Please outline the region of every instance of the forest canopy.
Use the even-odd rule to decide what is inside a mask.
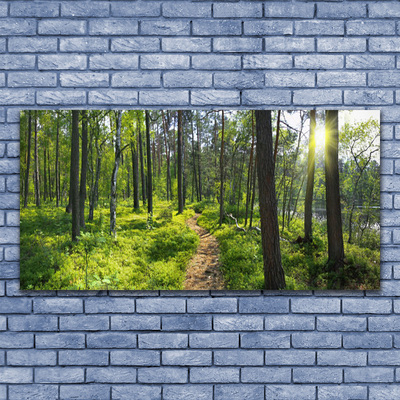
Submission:
[[[21,290],[75,289],[108,290],[215,289],[240,290],[378,289],[380,272],[380,206],[379,111],[366,111],[166,110],[33,110],[21,112]]]

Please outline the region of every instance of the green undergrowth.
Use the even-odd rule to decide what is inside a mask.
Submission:
[[[302,219],[293,219],[289,228],[280,233],[281,237],[280,243],[282,264],[285,272],[286,290],[335,289],[338,281],[342,282],[341,289],[379,289],[380,267],[379,232],[369,232],[369,247],[346,243],[347,235],[344,235],[345,247],[345,257],[343,269],[341,276],[336,276],[329,271],[327,266],[328,254],[326,222],[313,221],[313,243],[304,243],[298,239],[304,236],[304,224]],[[261,244],[261,235],[254,230],[243,232],[237,230],[235,224],[232,220],[225,218],[221,228],[219,224],[219,211],[218,206],[206,206],[197,222],[216,236],[219,242],[221,251],[220,262],[227,289],[238,290],[250,290],[263,289],[264,285],[262,249]],[[244,210],[240,210],[239,224],[244,227]],[[252,225],[256,227],[259,223],[259,217],[257,213]]]
[[[134,212],[129,204],[119,204],[117,211],[117,234],[115,238],[109,235],[109,208],[101,208],[95,211],[94,221],[86,223],[86,227],[82,232],[77,243],[71,242],[71,215],[66,213],[63,207],[45,206],[38,208],[32,206],[21,210],[21,289],[30,290],[74,289],[79,290],[90,289],[94,290],[107,289],[140,290],[183,289],[186,265],[196,250],[199,242],[198,235],[185,226],[185,220],[195,214],[191,208],[179,216],[167,202],[158,202],[153,216],[149,216],[144,208],[139,212]]]

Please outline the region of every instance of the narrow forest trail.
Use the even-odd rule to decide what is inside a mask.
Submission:
[[[200,214],[196,214],[186,221],[188,227],[196,232],[200,238],[200,242],[196,253],[191,259],[187,268],[186,278],[184,284],[184,290],[220,290],[224,289],[224,284],[222,274],[219,268],[219,247],[217,239],[206,230],[197,224],[197,220]]]

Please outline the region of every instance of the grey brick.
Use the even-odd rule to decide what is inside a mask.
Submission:
[[[135,299],[115,298],[102,298],[104,299],[97,298],[85,299],[85,312],[88,313],[133,313],[135,310]]]
[[[369,4],[369,17],[372,18],[395,18],[400,16],[400,4],[399,4],[395,2],[378,2],[374,3]],[[386,23],[387,21],[383,22]]]
[[[258,38],[213,38],[213,50],[216,52],[261,52],[262,48],[262,39]]]
[[[212,351],[192,350],[168,350],[162,352],[162,365],[171,365],[200,366],[204,365],[205,366],[212,364]]]
[[[155,368],[151,367],[146,369],[140,368],[138,370],[138,382],[143,383],[188,383],[188,372],[187,368],[163,367]]]
[[[57,355],[56,351],[50,350],[25,350],[12,350],[7,352],[7,364],[11,366],[56,366],[56,361]]]
[[[26,316],[8,316],[8,327],[10,331],[56,331],[58,328],[58,322],[57,317],[53,316],[43,316],[30,315]]]
[[[136,370],[131,368],[120,368],[110,367],[108,368],[87,368],[86,375],[86,382],[91,383],[136,383]]]
[[[89,63],[90,69],[97,70],[101,70],[106,69],[113,70],[138,69],[138,56],[133,54],[128,55],[122,54],[100,54],[98,55],[91,55],[89,58]]]
[[[187,385],[181,386],[183,385],[168,385],[164,386],[163,391],[163,400],[185,400],[190,399],[203,400],[207,400],[211,398],[213,394],[213,390],[212,386],[206,385]]]
[[[346,31],[347,35],[367,36],[372,35],[374,36],[379,35],[395,35],[395,25],[394,21],[385,21],[383,24],[382,21],[378,21],[368,20],[363,19],[361,20],[351,20],[346,22]],[[369,8],[370,12],[371,14],[371,8]],[[379,4],[382,5],[382,3]]]
[[[67,52],[84,52],[88,53],[93,52],[104,52],[108,51],[108,39],[102,38],[98,38],[60,38],[60,51]]]
[[[17,53],[22,52],[35,53],[39,53],[56,52],[57,48],[57,38],[29,37],[10,37],[8,40],[8,46],[9,52],[13,52]]]
[[[111,39],[111,50],[114,52],[158,52],[160,49],[160,38],[142,37],[132,37],[130,38],[115,38]]]
[[[333,87],[342,86],[346,87],[353,86],[366,86],[366,73],[362,72],[332,71],[326,72],[317,72],[317,85],[320,87]]]
[[[260,348],[262,349],[267,348],[290,348],[290,333],[282,333],[258,332],[256,333],[249,333],[241,334],[241,348]]]
[[[191,105],[202,106],[210,104],[231,105],[240,105],[240,95],[237,91],[225,90],[191,90]]]
[[[169,91],[145,91],[143,90],[139,92],[139,103],[142,105],[166,105],[171,106],[176,105],[183,106],[189,104],[189,94],[188,90],[178,90],[167,92]],[[179,303],[178,300],[185,301],[182,299],[160,299],[160,306],[159,313],[178,313],[182,312],[182,303]],[[151,309],[157,310],[158,308],[157,303],[151,303],[148,307],[144,305],[141,308],[142,312],[158,312],[156,311],[151,311]],[[173,300],[178,302],[174,303],[173,301],[171,304],[166,303],[166,308],[162,307],[162,300]],[[176,304],[176,307],[173,305]]]
[[[294,60],[296,68],[305,69],[339,69],[343,68],[344,64],[344,56],[339,54],[335,55],[326,55],[316,54],[318,55],[312,54],[314,55],[296,55]]]
[[[313,18],[314,14],[314,4],[310,3],[299,3],[295,4],[282,2],[272,2],[268,1],[264,6],[264,17],[285,18]]]
[[[232,36],[241,35],[242,31],[242,26],[241,21],[231,20],[194,20],[192,30],[193,28],[193,35],[204,36],[221,36],[219,35],[228,36]]]
[[[357,53],[362,53],[366,51],[366,39],[362,38],[317,38],[317,51],[322,52],[331,53],[329,52],[338,53],[350,53],[348,52]]]
[[[136,348],[137,335],[133,333],[107,332],[101,332],[99,333],[91,333],[87,335],[87,347],[90,348]]]
[[[3,3],[0,4],[0,16],[2,17],[6,17],[8,12],[8,4],[3,2]]]
[[[57,77],[55,73],[38,72],[34,72],[10,72],[8,75],[8,86],[11,87],[57,87]]]
[[[38,23],[38,33],[41,35],[82,35],[86,33],[86,26],[85,21],[74,20],[66,19],[58,19],[56,20],[40,20]]]
[[[58,54],[54,55],[38,55],[38,70],[66,70],[71,69],[75,70],[77,69],[82,70],[86,68],[87,64],[87,57],[84,55],[79,55],[73,54],[69,55],[63,54]]]
[[[308,72],[297,72],[293,71],[287,72],[278,71],[278,72],[273,71],[265,73],[265,86],[273,88],[276,87],[315,87],[315,74]]]
[[[19,240],[19,228],[6,227],[8,228],[0,228],[0,244],[18,244]],[[19,263],[9,263],[2,265],[2,278],[15,278],[15,272],[17,272],[19,277]],[[4,199],[0,199],[0,206],[1,207],[6,209],[10,207],[9,203],[5,202],[1,202]],[[6,197],[5,195],[1,197]],[[12,209],[16,207],[11,207]]]
[[[136,105],[138,102],[138,96],[137,92],[128,90],[120,90],[105,89],[101,90],[93,91],[89,93],[89,101],[88,99],[89,104],[93,104],[116,105],[122,104],[131,105]]]
[[[58,389],[57,385],[41,385],[32,384],[28,385],[10,385],[9,390],[9,399],[12,400],[26,399],[45,400],[56,398],[58,397]]]
[[[389,87],[393,86],[395,87],[399,85],[400,83],[400,71],[378,71],[374,72],[370,72],[368,76],[368,80],[369,86],[376,87]]]
[[[367,400],[367,386],[345,385],[341,386],[335,385],[326,386],[318,385],[318,398],[322,400],[334,400],[339,398],[345,400],[358,399]]]
[[[338,105],[342,104],[342,91],[333,89],[307,89],[305,90],[295,90],[293,94],[293,103],[296,105],[308,105],[323,104]],[[312,307],[318,307],[318,303]],[[323,312],[323,305],[320,312]],[[340,312],[338,311],[327,311],[330,312]],[[337,299],[330,299],[333,300],[339,300]],[[300,298],[295,300],[301,300]],[[328,300],[327,298],[322,300]],[[307,298],[303,300],[308,300]],[[312,310],[308,312],[313,312]]]
[[[265,330],[289,330],[300,331],[315,330],[315,316],[285,315],[278,315],[276,316],[267,316],[265,319]]]
[[[16,333],[4,332],[0,332],[0,340],[2,349],[6,349],[9,348],[13,349],[28,348],[33,348],[34,342],[34,335],[31,333]]]
[[[392,348],[392,336],[387,333],[371,333],[358,333],[352,334],[348,333],[343,335],[343,347],[346,348],[364,349],[385,348]]]
[[[390,90],[372,90],[367,89],[363,90],[344,90],[344,100],[345,104],[352,105],[388,105],[393,104],[393,92]]]
[[[264,400],[264,387],[261,385],[249,385],[243,384],[239,386],[237,385],[215,385],[215,400]]]
[[[0,127],[0,138],[3,140],[19,140],[19,125],[17,124],[1,124]]]
[[[217,55],[214,54],[210,55],[192,55],[192,65],[193,69],[212,70],[237,70],[241,68],[241,60],[240,56],[234,55]],[[187,61],[187,65],[189,65],[189,61]],[[185,57],[184,55],[180,57]]]
[[[219,331],[233,331],[237,330],[242,331],[252,331],[263,330],[263,318],[260,314],[260,316],[214,316],[214,330]]]
[[[326,351],[318,351],[317,356],[317,364],[325,366],[367,366],[367,353],[365,352],[354,351],[336,350],[328,350]]]
[[[0,383],[5,383],[9,384],[16,383],[31,383],[33,380],[33,368],[14,368],[4,367],[0,369]]]
[[[111,365],[116,365],[139,366],[156,366],[160,365],[160,354],[158,351],[146,350],[114,350],[110,352],[110,359]]]
[[[61,16],[66,17],[101,17],[109,15],[109,4],[104,2],[96,1],[92,1],[92,2],[64,3],[61,4]]]
[[[240,372],[239,368],[220,367],[204,368],[194,368],[196,367],[190,369],[190,382],[195,383],[239,383],[239,376]]]
[[[367,327],[367,322],[365,317],[340,316],[328,316],[324,317],[317,317],[317,329],[320,331],[365,331]]]
[[[366,17],[367,13],[366,5],[358,3],[346,3],[338,5],[333,3],[317,3],[317,18],[335,18],[342,19],[355,18],[359,18]]]
[[[264,355],[263,351],[259,350],[218,350],[214,352],[214,364],[217,365],[239,366],[246,365],[264,365]]]
[[[60,82],[61,86],[66,87],[105,87],[109,85],[109,77],[107,73],[91,73],[79,72],[77,73],[72,72],[68,73],[60,73]],[[43,73],[40,74],[43,75]]]
[[[240,2],[242,3],[236,3],[229,4],[229,8],[223,3],[215,3],[213,10],[213,16],[216,18],[221,18],[230,17],[234,18],[245,17],[262,17],[262,4],[258,3],[246,3]]]
[[[193,313],[232,313],[237,311],[237,300],[233,298],[200,298],[198,299],[188,299],[187,306],[188,312]]]
[[[304,368],[298,367],[293,369],[293,382],[296,383],[342,383],[342,368],[328,368],[330,367],[322,368],[312,368],[308,367]]]
[[[0,319],[0,331],[5,331],[7,328],[7,317],[5,316],[1,316]],[[0,360],[2,359],[4,359],[4,352],[0,352]],[[3,362],[0,361],[0,364],[4,364],[4,360]]]
[[[14,2],[10,4],[10,16],[15,17],[55,17],[59,16],[59,6],[57,3],[45,2],[35,2],[27,3],[22,1],[20,2]]]
[[[268,20],[261,21],[244,21],[244,34],[247,35],[293,35],[293,23],[290,21]]]
[[[27,298],[0,298],[0,313],[1,313],[5,314],[11,310],[12,310],[12,313],[17,314],[27,314],[31,313],[32,303],[31,299]]]
[[[337,333],[332,333],[309,332],[305,333],[292,333],[292,346],[295,348],[341,348],[341,334]]]
[[[160,3],[156,2],[134,2],[134,3],[126,1],[127,2],[117,2],[111,3],[111,15],[117,17],[156,17],[161,15],[160,7]]]
[[[14,18],[12,20],[12,25],[8,19],[4,19],[0,20],[0,36],[5,36],[26,35],[34,35],[36,32],[36,20],[34,19],[20,18],[22,19]]]
[[[334,21],[312,20],[306,20],[304,21],[295,21],[295,31],[296,35],[305,36],[327,35],[328,36],[340,36],[344,35],[344,21]]]
[[[5,85],[5,75],[4,73],[0,73],[0,87],[4,87]]]
[[[375,350],[369,351],[368,356],[368,361],[369,365],[400,365],[400,351],[391,349],[393,350],[381,350],[377,351]]]
[[[60,350],[59,353],[59,365],[84,365],[103,366],[108,365],[108,352],[103,350]]]
[[[291,306],[292,312],[297,313],[340,313],[340,299],[329,298],[325,299],[320,298],[318,299],[307,299],[297,298],[291,300]]]
[[[11,70],[15,69],[20,70],[20,69],[25,70],[29,70],[34,68],[35,64],[35,55],[13,55],[3,54],[0,60],[0,68],[4,70]]]
[[[342,299],[343,309],[343,313],[364,314],[387,314],[391,313],[392,308],[392,304],[391,300],[381,299]]]
[[[78,330],[96,331],[101,330],[109,330],[109,318],[106,316],[82,315],[75,315],[73,316],[64,316],[60,317],[60,329],[65,331]]]
[[[14,161],[19,161],[17,160],[4,159],[0,160],[0,172],[3,173],[18,173],[19,171],[18,164]],[[3,195],[1,199],[0,198],[0,203],[1,205],[2,203],[5,208],[16,208],[14,200],[15,196],[13,195],[7,194],[9,195]]]
[[[138,35],[138,21],[130,19],[123,20],[121,19],[114,19],[110,18],[104,19],[98,18],[100,19],[94,19],[89,21],[89,34],[92,35]]]
[[[381,317],[369,317],[368,320],[368,326],[370,331],[399,331],[400,329],[400,316],[385,316]]]
[[[189,335],[189,346],[192,348],[238,348],[239,344],[239,333],[215,333],[211,332],[209,333],[194,333]]]
[[[211,17],[211,3],[192,3],[177,1],[172,2],[167,2],[162,5],[162,13],[164,17],[181,18],[204,18]]]
[[[377,38],[374,37],[369,39],[369,50],[372,52],[396,52],[398,49],[400,45],[400,38],[390,37],[381,38],[377,37]]]
[[[86,104],[86,92],[83,90],[77,91],[79,90],[70,90],[56,91],[51,91],[42,91],[37,93],[37,104],[44,105],[71,105]]]
[[[346,68],[351,69],[378,69],[382,70],[387,69],[393,69],[395,65],[395,61],[394,56],[388,55],[373,55],[369,54],[367,55],[346,55]]]
[[[285,365],[291,366],[292,365],[314,365],[316,361],[316,355],[315,351],[303,350],[265,350],[265,365],[276,365],[278,366]]]
[[[19,176],[8,176],[7,179],[7,191],[10,192],[15,193],[19,193],[20,190],[19,183],[20,185]],[[10,219],[13,215],[15,219],[15,214],[10,213]],[[19,220],[19,215],[18,218]],[[18,225],[19,227],[19,222]]]
[[[281,105],[289,105],[291,102],[291,92],[288,90],[273,90],[257,89],[252,90],[244,90],[242,93],[242,104],[245,105]]]
[[[212,317],[210,316],[187,315],[183,316],[162,316],[162,329],[165,331],[190,331],[194,330],[198,331],[211,330],[212,328]]]
[[[161,321],[160,323],[161,318],[158,316],[153,316],[131,315],[127,315],[123,316],[111,316],[111,330],[133,330],[137,331],[144,330],[159,330],[161,326]]]
[[[241,369],[241,378],[242,382],[247,383],[291,383],[291,368],[279,368],[253,367],[246,367]]]
[[[179,333],[150,333],[148,334],[139,334],[139,348],[154,349],[182,348],[186,348],[188,344],[188,335]]]
[[[268,399],[291,400],[296,398],[300,398],[303,400],[314,400],[316,395],[316,390],[315,386],[305,385],[295,385],[266,385],[266,398]],[[335,389],[337,386],[335,384]]]
[[[20,149],[20,144],[18,143],[12,143],[12,142],[7,144],[7,156],[8,158],[12,158],[19,157]],[[12,215],[10,212],[10,220],[12,216]]]
[[[189,56],[185,55],[174,55],[158,54],[153,55],[142,55],[140,58],[140,65],[142,69],[189,69]]]
[[[239,298],[239,312],[242,313],[287,313],[289,310],[289,300],[284,298],[279,298],[259,297],[254,298]]]
[[[122,385],[112,387],[112,398],[120,400],[140,400],[144,399],[155,400],[161,400],[161,387],[152,385],[153,386],[144,385],[140,385],[134,384],[136,385],[128,385],[124,386]]]
[[[363,368],[346,368],[344,371],[344,378],[345,382],[349,382],[353,383],[366,382],[370,383],[377,382],[385,383],[394,381],[394,372],[392,368],[370,367],[365,367]]]
[[[141,28],[140,33],[143,35],[157,35],[161,36],[168,35],[189,35],[190,31],[190,22],[188,21],[176,20],[172,21],[166,20],[156,20],[152,21],[148,20],[143,20],[141,23]]]
[[[84,377],[84,368],[79,368],[73,367],[65,368],[54,367],[50,368],[37,368],[35,371],[35,382],[42,383],[83,383],[85,378]]]
[[[246,69],[288,69],[292,68],[292,57],[289,55],[243,55],[243,68]]]
[[[60,400],[75,399],[85,399],[108,400],[110,397],[110,385],[93,384],[89,385],[60,385]]]
[[[189,70],[191,71],[177,71],[165,72],[163,75],[163,79],[164,87],[180,88],[185,87],[189,88],[194,87],[212,87],[212,73],[210,72],[195,71]],[[159,87],[159,78],[156,82]]]
[[[163,38],[161,47],[163,52],[183,52],[181,51],[188,52],[211,52],[211,39],[207,38]]]

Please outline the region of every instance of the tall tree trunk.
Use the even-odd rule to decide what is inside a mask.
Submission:
[[[117,179],[119,167],[121,156],[121,121],[122,111],[116,111],[116,126],[115,149],[115,157],[111,180],[110,206],[110,232],[115,238],[116,234],[116,220],[117,198]]]
[[[314,184],[315,162],[315,140],[316,118],[316,114],[315,110],[310,110],[310,129],[308,151],[307,183],[306,191],[305,204],[304,223],[305,241],[309,243],[312,239],[312,205]]]
[[[191,119],[191,127],[192,145],[192,149],[193,169],[193,180],[195,188],[196,194],[196,200],[199,201],[199,194],[197,181],[196,162],[196,154],[194,138],[194,133],[193,118],[193,114],[192,112]]]
[[[102,153],[98,143],[98,139],[97,135],[95,139],[96,157],[96,162],[95,173],[94,184],[92,189],[90,205],[89,210],[89,215],[88,219],[89,221],[93,221],[94,215],[94,210],[96,209],[98,201],[98,193],[100,174],[101,171]]]
[[[197,148],[198,168],[198,175],[199,195],[199,200],[202,201],[202,189],[201,170],[201,137],[200,126],[199,115],[197,114],[196,122],[197,138]]]
[[[224,132],[225,128],[224,121],[224,112],[222,109],[222,123],[221,142],[220,163],[220,206],[219,225],[221,226],[223,221],[224,215]]]
[[[73,109],[72,114],[72,123],[71,146],[71,158],[70,181],[70,199],[72,211],[72,241],[76,241],[80,233],[80,220],[79,213],[80,215],[79,198],[79,111]]]
[[[147,185],[148,207],[148,212],[149,214],[153,212],[153,199],[152,176],[152,167],[151,152],[150,129],[150,118],[149,111],[145,110],[146,124],[146,138],[147,160]]]
[[[144,165],[143,149],[142,142],[142,138],[140,126],[140,118],[138,113],[138,143],[139,149],[140,165],[142,193],[142,197],[143,205],[147,204],[146,203],[146,186],[145,182]]]
[[[30,171],[31,151],[31,142],[32,130],[31,121],[32,123],[31,111],[28,111],[28,138],[26,166],[25,181],[25,186],[24,205],[25,209],[27,207],[29,192],[29,175]]]
[[[133,182],[133,200],[134,210],[139,210],[140,206],[139,199],[139,176],[138,159],[138,155],[137,148],[135,148],[134,143],[135,142],[131,141],[131,150],[132,160]]]
[[[285,277],[281,262],[280,244],[276,197],[275,190],[274,168],[272,132],[271,111],[263,110],[255,110],[257,145],[256,143],[257,161],[257,170],[258,178],[261,228],[264,268],[265,290],[276,290],[285,288]]]
[[[85,217],[84,210],[85,212],[86,189],[87,168],[88,162],[88,126],[87,115],[86,111],[82,111],[82,139],[81,143],[82,145],[81,166],[80,189],[79,195],[80,201],[79,199],[80,209],[80,227],[85,229]]]
[[[182,173],[182,111],[178,111],[178,136],[177,151],[178,149],[177,158],[177,169],[178,177],[177,175],[178,185],[178,214],[182,213],[183,211],[183,196]]]
[[[254,165],[254,169],[252,173],[252,186],[251,184],[252,191],[250,209],[250,218],[249,225],[250,229],[252,227],[253,219],[254,206],[255,202],[256,191],[256,187],[257,167],[257,156],[256,154]]]
[[[254,128],[254,111],[251,111],[252,119],[252,139],[251,146],[249,163],[248,172],[247,182],[246,199],[245,221],[245,226],[247,226],[248,210],[249,205],[251,197],[251,185],[252,181],[253,165],[254,142],[254,137],[255,133]]]
[[[239,182],[238,193],[237,198],[238,196],[237,205],[237,211],[236,216],[238,220],[239,218],[240,204],[242,196],[241,190],[243,173],[244,165],[245,152],[243,152],[242,156],[242,160],[240,168]]]
[[[57,112],[56,116],[57,120],[56,137],[56,163],[55,168],[56,168],[55,172],[56,178],[56,206],[59,207],[60,203],[61,196],[60,187],[61,187],[60,182],[60,175],[59,154],[59,113]]]
[[[163,123],[164,139],[165,147],[167,163],[167,172],[166,183],[167,201],[169,201],[171,197],[171,181],[170,160],[170,149],[168,141],[168,126],[167,121],[164,114],[164,111],[162,111],[162,119]]]
[[[343,266],[344,254],[341,211],[340,200],[339,175],[338,160],[338,110],[326,110],[325,143],[325,164],[326,186],[326,200],[327,222],[328,244],[328,263],[331,270],[340,275]],[[340,278],[331,283],[337,288],[341,287]]]
[[[48,176],[48,190],[49,200],[52,201],[52,185],[51,172],[50,155],[50,148],[47,152],[47,158]]]
[[[43,150],[43,190],[43,201],[46,202],[47,200],[48,195],[47,178],[47,155],[46,146]]]
[[[35,152],[34,156],[35,160],[35,172],[34,176],[35,192],[35,198],[36,206],[39,207],[40,205],[40,183],[39,172],[40,168],[39,167],[38,146],[38,141],[37,120],[37,111],[35,111],[35,123],[34,121],[35,127],[35,148],[34,152]]]

